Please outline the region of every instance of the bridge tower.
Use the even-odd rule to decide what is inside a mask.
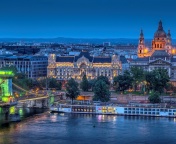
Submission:
[[[12,78],[14,75],[13,71],[6,71],[0,70],[0,99],[1,101],[6,103],[14,101],[13,100],[13,98],[12,93],[13,95],[12,88]]]

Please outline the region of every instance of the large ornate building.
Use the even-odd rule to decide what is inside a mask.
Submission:
[[[145,46],[144,35],[142,29],[141,31],[139,40],[138,49],[138,57],[148,57],[152,56],[155,51],[158,50],[164,50],[169,54],[173,54],[175,51],[176,50],[172,48],[171,41],[171,36],[170,31],[169,29],[167,35],[163,28],[162,23],[160,20],[158,27],[158,28],[154,35],[154,40],[153,38],[151,49],[150,49]]]
[[[176,58],[175,54],[176,50],[175,49],[172,45],[171,40],[172,40],[171,37],[170,30],[168,30],[168,33],[165,32],[162,25],[162,23],[160,20],[158,27],[158,28],[154,35],[154,39],[153,37],[151,48],[146,47],[144,39],[144,35],[142,30],[141,30],[138,47],[138,58],[131,62],[130,65],[131,66],[139,66],[143,68],[143,69],[147,71],[151,71],[158,68],[163,68],[167,69],[168,73],[172,82],[176,80]]]
[[[77,56],[56,56],[55,54],[51,54],[48,59],[48,69],[47,73],[48,77],[53,77],[58,79],[59,80],[68,80],[69,78],[73,78],[77,80],[78,81],[82,80],[83,75],[87,74],[86,75],[88,79],[94,79],[101,75],[106,76],[108,77],[111,82],[112,82],[114,76],[117,76],[121,71],[121,62],[119,61],[119,57],[116,55],[111,56],[113,57],[98,57],[90,56],[88,52],[83,51]]]

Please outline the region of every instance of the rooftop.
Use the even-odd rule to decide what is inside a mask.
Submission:
[[[151,57],[170,57],[170,55],[164,50],[155,50],[155,51],[152,55]]]

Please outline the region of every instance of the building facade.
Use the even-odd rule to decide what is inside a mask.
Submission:
[[[131,60],[130,66],[138,66],[142,68],[146,71],[151,71],[155,69],[162,68],[167,69],[169,77],[170,77],[171,81],[176,81],[176,57],[175,53],[176,51],[174,47],[172,45],[170,30],[168,30],[168,33],[165,32],[162,25],[162,23],[160,20],[158,27],[158,28],[154,35],[154,39],[153,37],[151,48],[148,48],[145,44],[143,31],[141,30],[138,47],[138,58],[132,61]]]
[[[18,72],[26,74],[28,78],[33,78],[33,79],[42,77],[46,77],[47,76],[47,72],[48,58],[45,56],[21,56],[5,55],[7,56],[4,55],[0,56],[0,68],[5,67],[15,66],[16,67]]]
[[[56,56],[55,54],[51,54],[48,59],[48,69],[47,73],[48,77],[53,77],[58,79],[59,80],[68,80],[69,78],[73,78],[77,80],[77,81],[81,81],[84,74],[85,75],[86,73],[87,78],[90,79],[94,79],[101,75],[106,76],[108,77],[111,82],[112,82],[113,78],[114,77],[118,75],[121,71],[121,62],[119,61],[119,57],[116,55],[111,56],[113,57],[99,57],[89,56],[91,55],[87,52],[83,51],[77,56]]]

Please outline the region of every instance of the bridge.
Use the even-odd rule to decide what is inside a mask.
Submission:
[[[58,95],[54,95],[52,94],[48,91],[46,91],[43,93],[38,94],[38,93],[26,90],[20,86],[12,82],[12,78],[13,78],[15,74],[14,75],[13,71],[4,71],[0,70],[0,107],[4,109],[3,111],[6,112],[14,113],[14,110],[16,106],[16,105],[20,104],[18,105],[22,104],[22,106],[27,106],[31,107],[36,106],[36,104],[40,103],[40,107],[43,106],[47,107],[48,106],[54,102],[57,98]],[[13,96],[13,87],[14,87],[19,90],[24,92],[28,94],[18,97],[14,94]]]
[[[12,78],[14,75],[13,71],[2,71],[1,69],[0,74],[0,106],[3,107],[1,106],[6,107],[8,107],[12,105],[15,105],[16,103],[13,95],[11,94],[13,94],[12,89]]]

